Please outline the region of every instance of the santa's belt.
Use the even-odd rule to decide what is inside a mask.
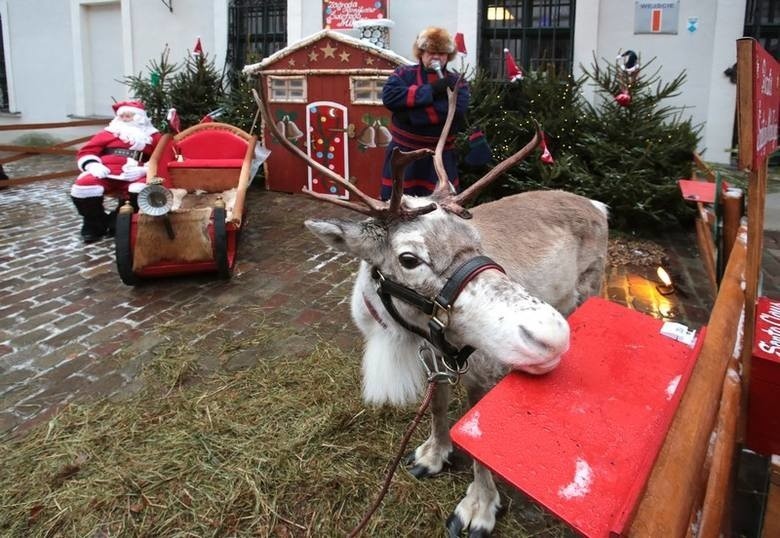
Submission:
[[[129,158],[133,159],[140,162],[143,158],[143,152],[139,150],[133,150],[122,148],[105,148],[102,152],[103,155],[118,155]]]

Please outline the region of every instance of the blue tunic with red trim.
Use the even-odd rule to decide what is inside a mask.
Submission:
[[[392,140],[386,151],[382,177],[381,197],[384,201],[390,198],[392,190],[392,178],[390,160],[394,147],[406,151],[424,148],[435,149],[446,119],[448,105],[447,96],[435,97],[431,85],[438,80],[438,74],[419,65],[398,67],[384,84],[382,96],[384,105],[393,112],[391,126]],[[469,89],[466,81],[460,81],[457,90],[456,110],[452,128],[446,142],[443,154],[444,166],[451,184],[459,191],[457,159],[454,149],[455,134],[461,129],[469,100]],[[426,157],[413,162],[406,168],[404,178],[404,194],[426,196],[432,193],[438,181],[432,157]],[[444,70],[449,85],[454,85],[458,78],[458,74]]]

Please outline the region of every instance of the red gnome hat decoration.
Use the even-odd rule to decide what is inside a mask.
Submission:
[[[457,52],[461,54],[467,54],[467,50],[465,44],[464,35],[460,31],[454,35],[454,40],[456,47]]]
[[[516,63],[509,49],[504,48],[505,58],[506,73],[508,78],[510,82],[513,82],[522,80],[524,76],[522,70]]]
[[[541,138],[540,148],[542,149],[542,153],[539,159],[545,164],[554,164],[554,159],[552,155],[547,146],[546,139],[547,138],[545,133],[541,133],[542,140]]]
[[[195,44],[193,48],[192,54],[196,56],[202,55],[203,53],[201,39],[198,35]]]

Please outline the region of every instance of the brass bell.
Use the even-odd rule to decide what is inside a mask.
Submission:
[[[384,147],[388,146],[392,139],[392,136],[389,129],[378,122],[375,122],[376,136],[376,145],[379,147]]]
[[[373,148],[377,147],[375,140],[376,134],[375,130],[373,126],[367,126],[358,137],[358,143],[363,146],[369,148]]]

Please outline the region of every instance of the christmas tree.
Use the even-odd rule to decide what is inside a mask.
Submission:
[[[470,128],[467,134],[478,128],[484,131],[495,162],[505,160],[527,143],[535,133],[535,121],[541,125],[544,131],[548,147],[555,156],[555,163],[551,165],[541,162],[537,156],[532,156],[509,171],[481,194],[479,201],[485,201],[537,188],[567,188],[576,191],[569,186],[571,157],[575,143],[581,131],[581,109],[580,86],[582,82],[568,75],[560,76],[552,69],[542,71],[532,71],[526,74],[522,81],[508,82],[492,80],[483,72],[478,72],[471,84],[472,97],[468,117]],[[466,186],[474,182],[486,172],[488,168],[473,168],[462,163],[462,181]],[[467,157],[469,150],[467,136],[461,135],[459,142],[460,154]]]
[[[610,206],[611,226],[633,232],[642,232],[674,227],[690,218],[694,212],[680,197],[677,180],[689,176],[693,152],[698,144],[698,130],[683,115],[684,111],[666,102],[679,93],[686,79],[683,72],[667,84],[661,81],[657,71],[648,74],[646,66],[628,73],[621,67],[607,62],[604,67],[595,60],[592,66],[579,81],[549,70],[528,72],[522,80],[513,82],[494,81],[480,72],[472,82],[472,97],[468,118],[471,129],[459,137],[460,155],[467,156],[470,150],[468,137],[477,125],[483,130],[491,147],[494,163],[504,160],[525,145],[534,135],[534,119],[541,125],[555,162],[551,164],[542,163],[537,152],[512,169],[482,193],[479,202],[533,189],[564,189],[604,202]],[[461,165],[463,184],[467,186],[483,175],[490,167],[472,168],[465,157]],[[585,83],[595,84],[598,102],[591,104],[582,99],[582,88]]]
[[[168,125],[165,120],[167,112],[171,105],[169,93],[172,77],[179,67],[175,64],[169,62],[170,51],[166,45],[158,61],[152,60],[147,67],[149,74],[148,78],[141,73],[135,76],[125,77],[122,82],[130,88],[130,93],[145,104],[147,112],[154,126],[162,132],[168,132]]]
[[[693,153],[699,141],[699,129],[693,126],[689,118],[684,118],[684,109],[667,104],[669,99],[679,94],[686,79],[684,71],[668,82],[661,81],[658,69],[650,70],[653,60],[628,77],[622,66],[607,62],[604,68],[594,59],[592,67],[584,72],[595,86],[601,101],[595,104],[585,103],[581,134],[574,149],[580,164],[577,174],[582,194],[599,199],[610,206],[612,227],[628,229],[655,229],[672,228],[691,218],[693,212],[680,195],[677,180],[690,176]]]
[[[225,92],[223,82],[223,76],[217,69],[206,53],[198,53],[187,56],[181,70],[173,75],[168,92],[170,101],[177,110],[180,118],[182,129],[199,123],[206,115],[219,109]]]
[[[259,122],[257,106],[251,90],[256,87],[256,79],[237,71],[231,71],[227,74],[229,90],[224,93],[221,103],[224,114],[220,117],[220,121],[237,126],[251,134],[256,134],[259,129]],[[261,59],[257,53],[248,53],[246,63],[258,63]]]

